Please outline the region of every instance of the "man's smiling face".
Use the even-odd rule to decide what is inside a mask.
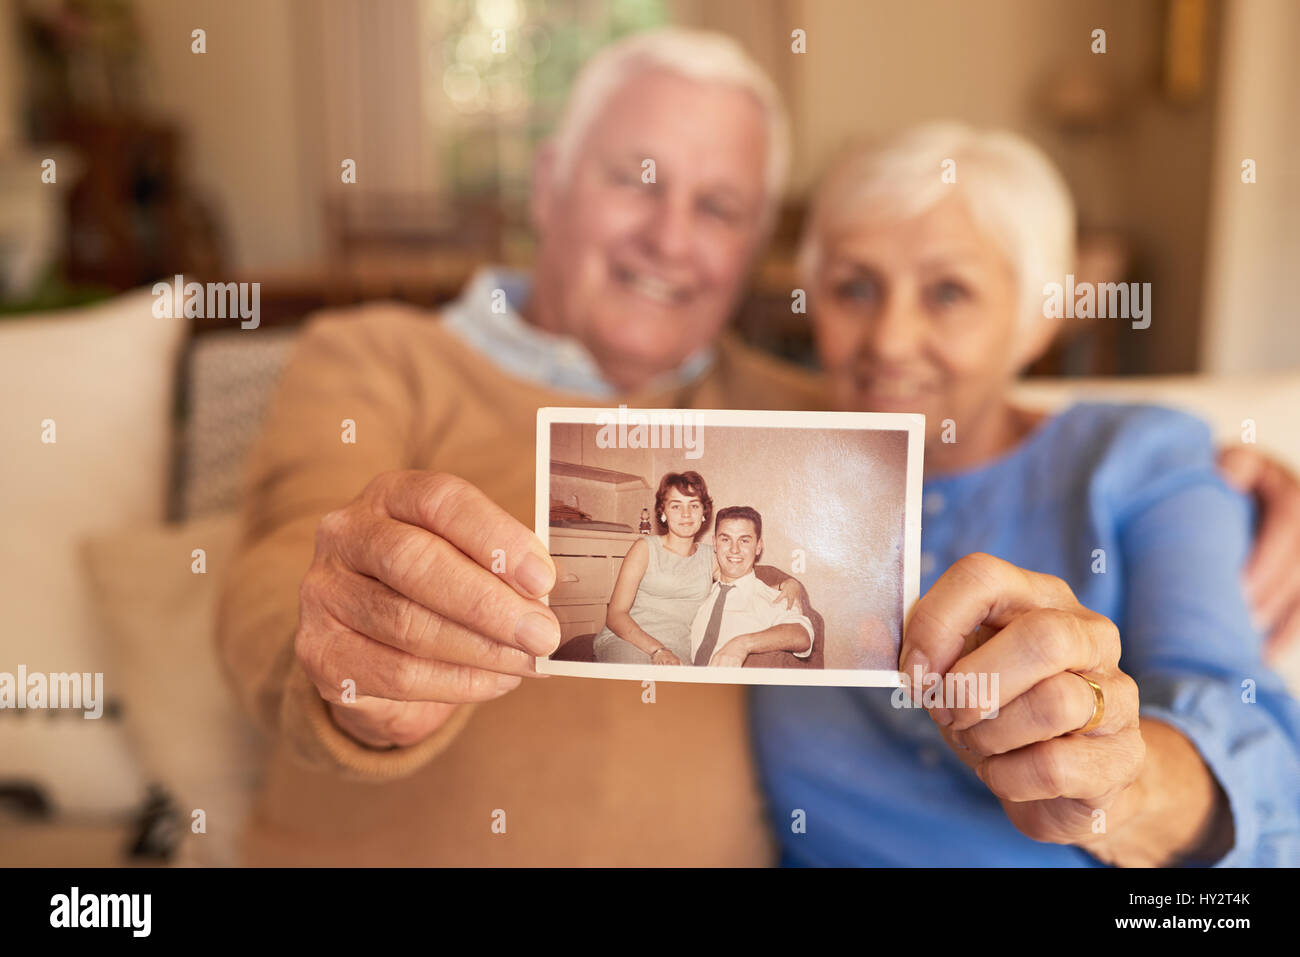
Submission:
[[[758,538],[753,522],[746,518],[727,518],[718,522],[714,534],[714,546],[721,577],[729,582],[738,579],[750,572],[762,551],[762,541]]]
[[[548,169],[535,188],[534,215],[540,240],[534,290],[543,326],[576,337],[590,350],[612,382],[626,387],[676,368],[683,360],[716,338],[736,305],[762,234],[766,184],[767,131],[763,108],[752,94],[728,84],[694,81],[659,69],[632,76],[604,105],[585,134],[571,170]],[[654,161],[654,181],[649,183],[646,160]]]

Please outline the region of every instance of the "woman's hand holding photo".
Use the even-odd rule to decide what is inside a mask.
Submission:
[[[781,582],[777,587],[780,593],[771,603],[775,604],[784,601],[787,608],[802,612],[804,605],[803,600],[806,592],[802,584],[796,578],[790,577]]]
[[[1167,724],[1139,718],[1139,687],[1120,667],[1121,637],[1112,621],[1081,606],[1068,584],[1054,576],[1032,572],[986,554],[971,554],[957,562],[918,600],[906,630],[901,659],[906,680],[913,683],[918,667],[927,686],[948,674],[964,677],[966,687],[992,688],[991,701],[973,701],[968,693],[961,708],[945,695],[929,712],[953,748],[1000,800],[1008,817],[1022,833],[1038,841],[1079,845],[1107,863],[1166,867],[1189,857],[1213,859],[1231,847],[1231,826],[1222,792],[1190,743]],[[979,675],[991,676],[985,684],[969,681]]]

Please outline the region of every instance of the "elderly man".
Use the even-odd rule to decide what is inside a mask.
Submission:
[[[817,384],[720,336],[771,220],[787,162],[782,108],[767,78],[729,41],[712,35],[667,31],[633,37],[593,58],[578,79],[557,138],[539,153],[532,209],[540,246],[532,277],[485,271],[441,317],[389,305],[318,317],[303,334],[253,456],[243,543],[220,603],[219,644],[226,670],[243,704],[271,735],[276,748],[245,839],[245,861],[266,864],[762,864],[774,859],[748,746],[743,692],[739,687],[668,684],[644,704],[640,685],[554,677],[534,681],[533,658],[558,646],[556,617],[540,600],[555,583],[554,565],[527,525],[533,512],[535,411],[539,406],[624,403],[649,407],[816,408],[823,404]],[[356,442],[340,442],[342,420],[354,423]]]
[[[562,127],[538,159],[532,209],[540,246],[532,278],[486,270],[440,318],[390,306],[319,318],[305,330],[253,457],[245,543],[221,601],[219,641],[238,695],[277,742],[269,775],[246,839],[246,861],[285,864],[762,864],[773,860],[747,742],[743,691],[730,686],[666,685],[646,704],[639,684],[534,676],[533,656],[553,651],[561,636],[555,616],[539,599],[556,578],[548,552],[525,526],[533,513],[536,408],[607,403],[654,407],[816,408],[819,391],[802,375],[718,336],[739,298],[779,196],[788,154],[782,107],[768,80],[731,41],[713,35],[668,31],[633,37],[591,60],[576,83]],[[343,419],[356,422],[356,444],[339,442]],[[505,570],[494,575],[493,556],[504,553]]]

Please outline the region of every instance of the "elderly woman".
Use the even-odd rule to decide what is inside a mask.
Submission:
[[[816,199],[802,256],[820,353],[841,408],[925,413],[927,419],[921,597],[908,618],[899,661],[905,686],[926,710],[907,709],[902,695],[868,689],[755,688],[753,718],[763,775],[787,864],[1083,865],[1269,864],[1300,864],[1300,713],[1275,676],[1265,669],[1238,578],[1250,539],[1248,505],[1218,477],[1208,428],[1187,415],[1152,407],[1085,404],[1049,418],[1014,406],[1007,394],[1013,380],[1051,341],[1055,323],[1044,318],[1044,286],[1071,271],[1075,219],[1065,184],[1038,150],[1012,136],[944,124],[917,129],[879,149],[854,151],[830,174]],[[994,676],[988,701],[953,700],[939,675]],[[806,813],[807,833],[791,833],[795,808]]]

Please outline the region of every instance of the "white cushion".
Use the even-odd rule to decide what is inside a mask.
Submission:
[[[1299,372],[1245,376],[1183,376],[1089,379],[1027,380],[1017,385],[1016,396],[1027,404],[1053,410],[1075,401],[1089,400],[1149,402],[1179,408],[1199,416],[1209,423],[1217,440],[1226,445],[1243,441],[1243,421],[1254,421],[1258,447],[1300,471],[1300,376]]]
[[[81,569],[78,546],[88,534],[129,523],[162,520],[165,505],[175,376],[186,320],[154,318],[152,292],[140,289],[93,307],[0,321],[0,445],[4,460],[0,472],[0,601],[0,671],[15,673],[21,664],[31,672],[104,672],[104,696],[113,699],[119,695]],[[97,812],[126,809],[139,803],[143,790],[138,769],[126,747],[119,721],[84,719],[78,712],[0,712],[0,778],[37,779],[60,809]],[[54,420],[55,443],[42,443],[42,421]]]
[[[1182,376],[1100,379],[1027,380],[1017,386],[1016,396],[1027,405],[1054,410],[1078,400],[1149,402],[1182,409],[1207,420],[1217,441],[1225,446],[1243,442],[1243,422],[1253,422],[1257,447],[1289,465],[1293,470],[1300,471],[1300,371],[1243,376]],[[1296,644],[1276,665],[1293,694],[1300,697],[1300,643]]]
[[[234,553],[240,524],[232,512],[177,525],[135,526],[91,538],[85,546],[86,569],[112,652],[112,667],[126,702],[123,718],[132,747],[149,781],[160,783],[174,799],[180,815],[181,839],[178,862],[221,867],[236,863],[238,838],[254,794],[261,760],[260,737],[224,681],[217,657],[215,632],[217,587]],[[196,574],[191,559],[194,549],[204,549],[205,571]],[[204,811],[205,831],[194,832],[196,809]]]

